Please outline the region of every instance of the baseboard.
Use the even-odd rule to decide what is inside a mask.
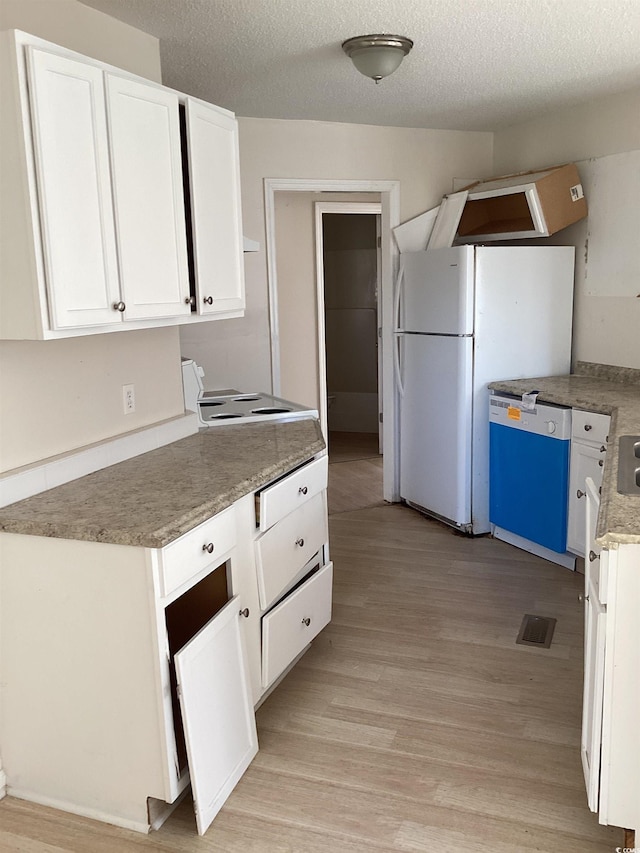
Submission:
[[[6,775],[4,771],[0,767],[0,799],[3,799],[7,794],[7,784]]]
[[[137,821],[94,809],[87,808],[61,800],[36,794],[32,792],[10,786],[6,792],[8,796],[56,809],[64,812],[73,814],[143,833],[148,834],[150,830],[148,819]]]

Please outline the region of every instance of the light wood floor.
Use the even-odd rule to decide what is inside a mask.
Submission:
[[[374,468],[365,493],[357,485],[352,504],[363,503],[365,508],[334,511],[330,519],[331,555],[336,568],[333,621],[257,713],[260,752],[203,839],[197,838],[191,803],[184,801],[160,831],[145,836],[9,798],[0,803],[0,850],[30,853],[136,853],[146,850],[242,853],[367,853],[371,851],[426,851],[430,853],[532,853],[610,853],[622,844],[622,830],[600,826],[587,807],[579,755],[582,648],[581,577],[490,538],[469,539],[404,507],[381,503],[381,472]],[[558,619],[552,647],[544,651],[514,644],[524,612],[552,616]],[[354,461],[330,464],[330,484],[344,495]]]

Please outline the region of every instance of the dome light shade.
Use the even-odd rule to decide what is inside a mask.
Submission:
[[[357,70],[364,75],[372,78],[376,83],[396,70],[413,46],[413,41],[403,36],[378,34],[372,34],[350,38],[342,44],[342,48],[353,62]]]

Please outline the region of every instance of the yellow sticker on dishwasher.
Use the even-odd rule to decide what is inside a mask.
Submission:
[[[507,406],[507,417],[514,420],[521,420],[521,409],[511,406]]]

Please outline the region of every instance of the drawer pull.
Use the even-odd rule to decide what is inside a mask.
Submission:
[[[602,453],[606,452],[607,449],[605,445],[602,445],[600,449],[601,454]]]
[[[210,307],[213,303],[213,297],[211,296],[207,296],[209,297],[204,297],[203,300],[204,304],[210,305]]]
[[[585,424],[584,426],[584,430],[586,431],[590,431],[592,429],[592,425],[590,424]]]
[[[208,554],[212,554],[214,550],[214,544],[210,542],[210,543],[205,544],[202,546],[202,550],[207,552]]]
[[[307,617],[302,619],[302,624],[303,624],[307,627],[309,627],[311,623],[311,618]]]
[[[245,607],[245,608],[240,610],[239,613],[240,616],[248,618],[250,614],[250,612],[249,608]]]
[[[113,309],[122,313],[123,312],[125,311],[126,307],[125,303],[123,301],[119,301],[114,303],[113,304]]]
[[[578,489],[577,492],[577,498],[579,499],[585,496],[586,493],[585,492]]]
[[[303,547],[304,545],[304,539],[301,537],[296,540],[295,544],[299,546],[299,547]]]
[[[299,494],[301,494],[306,495],[308,491],[308,487],[306,486],[304,486],[299,488]]]
[[[599,554],[596,553],[592,550],[590,550],[589,555],[589,561],[592,562],[599,558]]]
[[[589,595],[582,595],[582,594],[578,596],[578,600],[583,603],[585,602],[589,602]]]
[[[603,467],[604,463],[604,459],[603,461],[602,459],[598,461],[598,463],[599,467]]]

